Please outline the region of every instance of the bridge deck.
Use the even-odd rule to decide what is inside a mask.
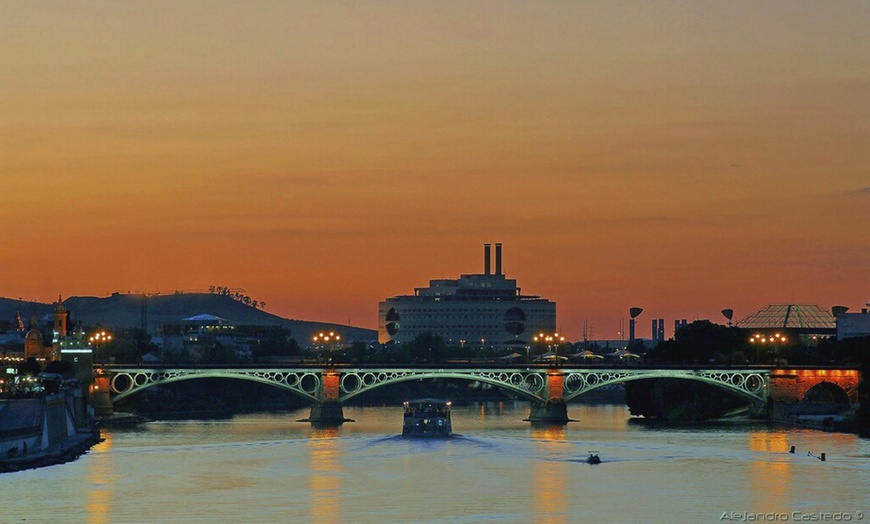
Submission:
[[[293,392],[314,402],[330,399],[340,401],[349,399],[377,387],[405,381],[425,379],[459,379],[487,383],[507,390],[532,401],[542,402],[555,396],[569,400],[597,388],[643,378],[673,378],[700,381],[726,389],[756,402],[764,402],[770,394],[770,378],[796,372],[797,367],[782,369],[766,366],[723,366],[709,367],[678,365],[660,366],[642,365],[620,366],[596,365],[570,365],[555,367],[546,364],[464,363],[451,363],[403,365],[373,364],[364,365],[348,364],[330,365],[309,363],[303,364],[262,366],[256,365],[175,367],[171,366],[95,366],[95,374],[106,378],[111,393],[116,401],[152,386],[196,378],[225,378],[249,380],[272,385]]]

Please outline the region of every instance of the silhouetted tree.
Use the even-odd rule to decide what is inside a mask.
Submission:
[[[440,336],[430,332],[425,332],[419,334],[414,340],[406,344],[406,350],[415,361],[434,362],[443,362],[446,356],[446,345],[444,341]]]
[[[204,364],[234,364],[239,363],[240,359],[234,350],[223,345],[215,340],[207,340],[201,347],[200,351],[201,357],[200,361]]]
[[[858,386],[859,407],[856,413],[856,420],[857,430],[860,436],[870,438],[870,354],[867,353],[865,348],[860,369],[862,379]],[[860,337],[866,340],[870,340],[870,337]]]
[[[371,356],[366,343],[359,341],[355,341],[347,351],[347,355],[350,361],[359,363],[366,362]]]
[[[284,328],[276,326],[267,328],[259,336],[259,342],[253,349],[254,357],[277,356],[286,356],[297,355],[300,353],[300,349],[295,339],[291,338],[291,330]]]
[[[731,361],[735,352],[744,346],[737,328],[719,325],[706,320],[692,322],[682,327],[676,332],[673,339],[660,342],[657,347],[646,353],[646,362],[671,363],[706,363],[714,360],[714,356],[718,354],[720,360]]]
[[[817,347],[817,353],[818,363],[825,364],[835,364],[860,365],[864,362],[867,355],[870,354],[870,336],[852,337],[839,340],[833,338],[820,340]]]
[[[19,375],[31,377],[36,377],[42,370],[41,366],[34,357],[30,357],[23,363],[19,369]]]
[[[67,361],[58,360],[47,363],[44,369],[45,373],[51,373],[58,374],[68,379],[75,377],[75,368],[73,364]]]

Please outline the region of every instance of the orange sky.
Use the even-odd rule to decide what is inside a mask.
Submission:
[[[482,271],[482,243],[503,242],[505,272],[527,292],[556,300],[560,330],[576,338],[587,318],[595,338],[615,338],[629,306],[644,306],[637,333],[648,337],[650,318],[664,317],[670,333],[674,318],[722,320],[719,310],[731,306],[739,319],[770,303],[790,301],[860,308],[870,297],[870,17],[870,3],[862,1],[606,2],[236,2],[213,0],[194,2],[16,2],[0,4],[0,219],[4,238],[0,252],[0,296],[47,301],[70,295],[104,295],[113,291],[195,289],[216,285],[239,287],[281,316],[377,327],[377,301],[426,285],[429,279]]]

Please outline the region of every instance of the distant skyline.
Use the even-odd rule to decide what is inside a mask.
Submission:
[[[0,253],[0,296],[52,302],[59,294],[104,296],[112,292],[238,287],[282,317],[377,327],[377,302],[428,284],[429,279],[481,272],[483,242],[504,243],[504,272],[528,293],[556,301],[559,329],[575,340],[587,319],[596,338],[616,338],[630,306],[644,307],[637,335],[647,337],[652,318],[665,318],[669,335],[675,318],[724,320],[719,310],[732,307],[738,320],[771,303],[841,304],[857,310],[870,300],[870,40],[870,3],[861,1],[605,2],[232,2],[16,2],[0,4],[0,218],[4,239]]]

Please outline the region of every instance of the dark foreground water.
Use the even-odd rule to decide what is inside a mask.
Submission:
[[[519,402],[454,407],[453,427],[461,436],[445,441],[401,439],[402,407],[345,408],[345,416],[358,420],[333,430],[317,430],[294,420],[307,416],[307,411],[239,416],[229,420],[154,422],[135,428],[106,430],[106,441],[74,463],[0,476],[1,522],[76,522],[99,523],[138,522],[466,522],[529,523],[552,522],[859,522],[870,517],[870,441],[855,436],[736,422],[693,428],[656,427],[630,420],[625,406],[570,405],[569,416],[581,420],[564,427],[533,428],[521,420],[528,415],[528,404]],[[590,466],[584,460],[589,450],[599,451],[604,463]],[[826,463],[807,455],[827,453]],[[787,453],[794,444],[797,454]]]

